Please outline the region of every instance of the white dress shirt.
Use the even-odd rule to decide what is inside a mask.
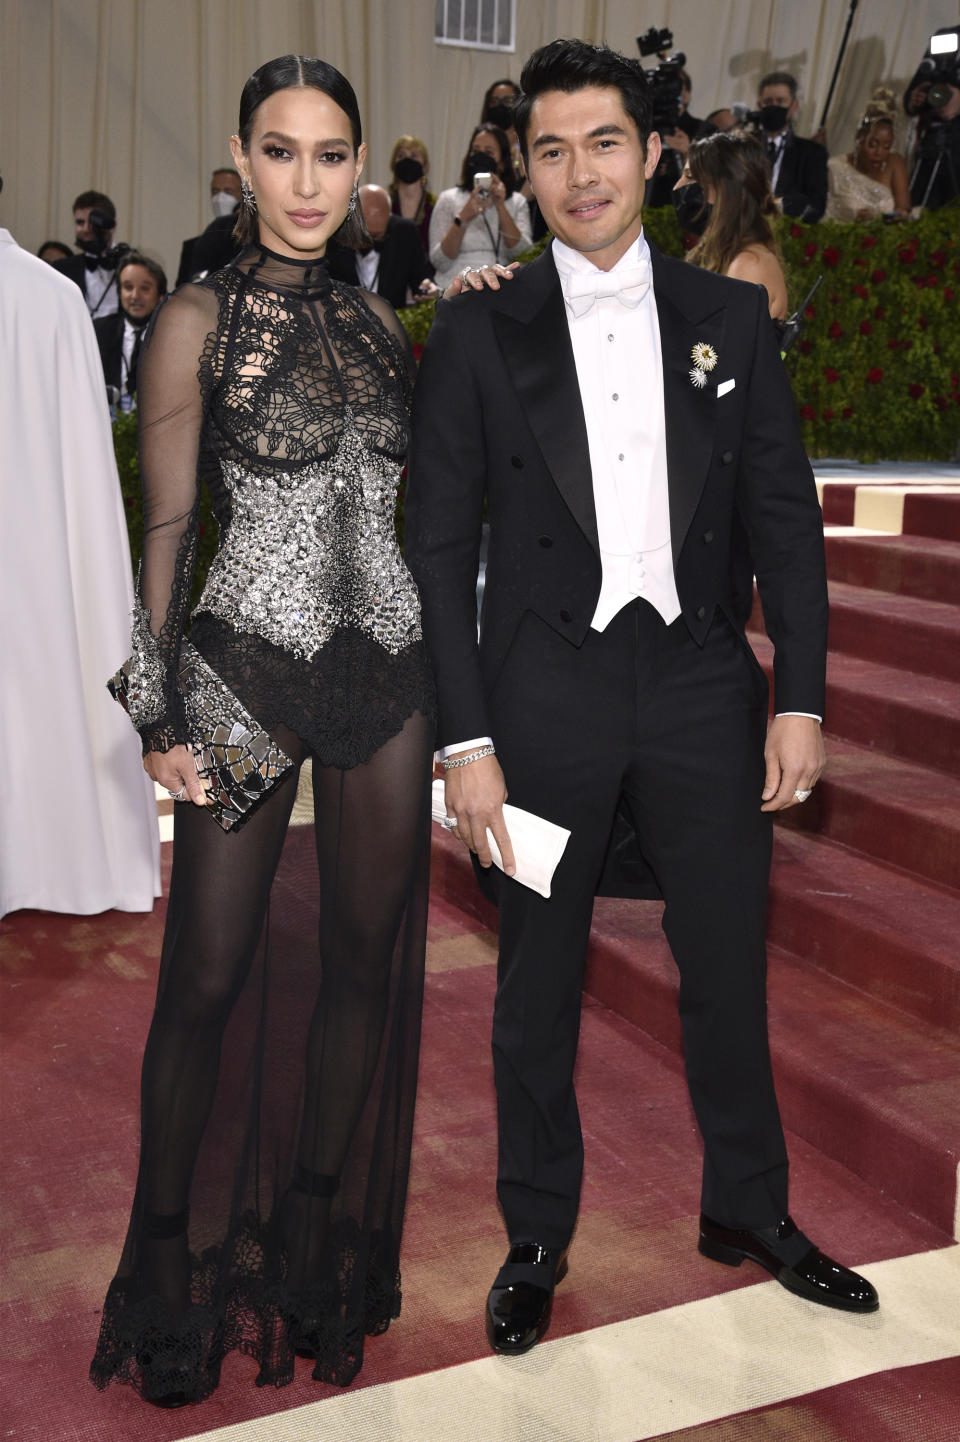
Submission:
[[[97,319],[116,313],[119,308],[118,287],[116,281],[116,270],[100,266],[93,270],[86,270],[84,292],[88,309],[93,317]]]
[[[381,253],[372,247],[367,253],[356,252],[355,261],[359,284],[364,288],[374,293],[378,293],[378,283],[381,258]]]
[[[607,274],[612,279],[629,271],[633,280],[639,267],[648,277],[647,287],[635,304],[626,304],[615,295],[600,296],[583,314],[575,314],[565,305],[587,432],[603,579],[591,627],[601,632],[624,606],[638,596],[652,604],[669,626],[681,613],[674,574],[670,528],[662,365],[657,308],[653,289],[649,247],[643,233]],[[576,276],[596,275],[598,269],[588,257],[554,240],[553,257],[565,292]]]

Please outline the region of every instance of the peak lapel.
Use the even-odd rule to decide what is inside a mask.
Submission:
[[[522,294],[519,286],[515,299],[507,286],[505,299],[522,301],[513,311],[499,310],[493,314],[494,327],[504,360],[537,443],[555,482],[576,521],[597,553],[599,548],[587,433],[559,278],[549,250],[528,267]]]
[[[651,246],[654,282],[661,342],[672,551],[676,563],[705,483],[714,444],[718,378],[722,378],[725,307],[710,296],[705,306],[696,302],[700,286],[683,284],[686,278],[696,281],[698,275],[685,263],[665,259],[655,247]],[[712,345],[721,363],[708,375],[706,387],[699,389],[690,380],[692,347],[700,341]]]

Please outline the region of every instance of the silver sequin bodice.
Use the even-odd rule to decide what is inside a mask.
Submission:
[[[421,638],[419,601],[416,589],[401,557],[394,530],[394,507],[401,466],[369,448],[349,416],[336,449],[328,458],[287,471],[256,472],[232,461],[221,460],[222,477],[230,495],[231,514],[195,612],[210,612],[241,632],[252,632],[300,658],[310,660],[339,628],[352,627],[364,631],[393,655]]]

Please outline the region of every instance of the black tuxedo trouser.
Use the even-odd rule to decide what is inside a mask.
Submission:
[[[680,972],[680,1008],[689,1091],[705,1146],[701,1208],[721,1224],[750,1228],[770,1225],[787,1214],[787,1159],[770,1066],[767,1036],[765,923],[772,836],[770,817],[760,812],[767,705],[767,681],[744,641],[718,611],[702,649],[692,640],[682,618],[668,627],[650,605],[636,600],[576,649],[529,611],[521,621],[491,695],[494,735],[512,803],[545,816],[572,830],[548,900],[508,879],[500,892],[500,949],[493,1035],[499,1142],[498,1193],[512,1242],[533,1239],[557,1248],[569,1242],[578,1208],[584,1152],[573,1080],[584,966],[596,886],[619,797],[625,794],[639,839],[665,898],[664,930]]]

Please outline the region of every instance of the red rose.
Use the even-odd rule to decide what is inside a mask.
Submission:
[[[813,319],[816,313],[814,305],[809,305],[805,307],[804,316],[807,319]]]
[[[928,274],[926,277],[926,285],[930,288],[937,288],[940,284],[940,278],[933,274]]]
[[[822,258],[825,264],[830,267],[834,267],[839,263],[840,257],[840,252],[836,247],[828,246],[822,250]]]
[[[828,333],[828,337],[835,339],[841,338],[844,334],[844,332],[838,320],[834,320],[829,328]]]
[[[835,291],[829,295],[830,304],[835,305],[839,302],[839,296]]]
[[[957,390],[960,385],[960,376],[956,373],[950,372],[950,390]]]
[[[924,394],[925,388],[922,384],[915,382],[909,384],[908,389],[909,394],[914,400],[918,399]]]
[[[944,267],[946,258],[944,253],[940,251],[933,251],[930,256],[930,263],[935,267],[939,269]]]
[[[418,364],[422,356],[424,349],[424,343],[419,342],[411,344],[411,349],[415,360]]]
[[[801,227],[795,223],[792,223],[789,232],[790,236],[795,239],[800,237],[804,233]]]
[[[834,384],[839,380],[840,376],[837,370],[829,366],[824,368],[824,377],[829,384]]]
[[[896,350],[899,346],[899,342],[895,339],[892,338],[888,338],[887,343],[888,348],[892,350]]]
[[[885,318],[885,308],[881,305],[879,305],[875,308],[874,315],[876,319],[881,320]]]
[[[811,405],[805,405],[800,408],[799,414],[803,420],[811,421],[816,418],[816,411]]]
[[[923,331],[927,330],[928,324],[928,319],[924,316],[918,317],[918,322],[919,328]]]
[[[867,260],[861,257],[854,258],[853,264],[858,267],[866,269],[867,265]]]
[[[954,297],[954,293],[953,289],[948,287],[944,289],[944,299],[947,301],[952,301]]]
[[[804,247],[804,255],[809,259],[815,255],[817,250],[817,242],[814,240],[809,240]]]
[[[866,235],[861,238],[861,249],[869,249],[876,245],[876,237],[870,235]]]
[[[873,367],[868,371],[866,379],[869,384],[879,384],[883,379],[884,373],[881,367]]]
[[[907,351],[913,348],[913,342],[907,339],[899,341],[900,349]]]
[[[871,279],[874,284],[877,285],[881,284],[886,278],[886,272],[879,268],[875,268],[871,274]]]
[[[906,265],[914,262],[916,254],[916,249],[905,246],[898,249],[898,258],[901,264]]]
[[[852,293],[862,299],[869,299],[869,292],[864,285],[857,283],[852,286]]]
[[[834,418],[834,411],[830,408],[825,408],[822,412],[822,420],[829,421]]]
[[[938,356],[941,352],[942,347],[938,344],[934,344],[932,348],[934,354]]]
[[[939,411],[943,411],[947,409],[948,405],[947,397],[940,395],[933,398],[935,405]]]
[[[842,419],[849,420],[854,414],[854,408],[850,407],[845,407],[842,411]]]
[[[859,332],[863,335],[870,335],[872,332],[872,323],[868,320],[862,320],[859,326]]]
[[[799,343],[799,349],[802,354],[808,355],[812,352],[813,348],[812,342],[807,339],[802,339]]]

